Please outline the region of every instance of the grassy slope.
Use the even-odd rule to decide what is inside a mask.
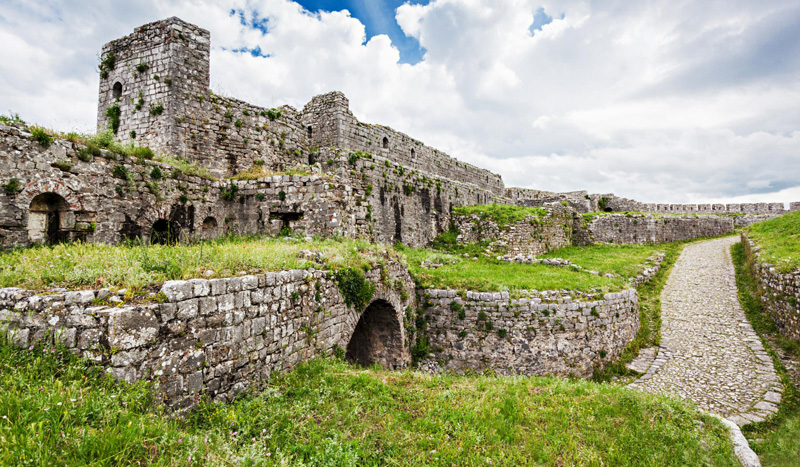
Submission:
[[[549,253],[542,257],[557,257],[569,260],[585,268],[603,273],[615,273],[621,276],[610,278],[594,275],[571,268],[533,264],[508,263],[484,256],[478,251],[471,251],[479,259],[475,261],[455,253],[463,251],[456,248],[453,253],[421,249],[404,249],[410,271],[417,281],[425,287],[457,289],[479,291],[500,291],[507,290],[513,293],[522,290],[543,290],[564,289],[584,291],[617,291],[628,286],[628,279],[637,276],[645,267],[647,260],[657,251],[663,251],[669,246],[635,245],[598,245],[585,247],[566,247]],[[423,261],[439,263],[444,265],[436,269],[427,269],[420,266]]]
[[[676,465],[736,465],[724,429],[715,421],[694,411],[682,403],[605,385],[549,378],[428,376],[415,373],[357,369],[339,361],[316,360],[272,380],[263,392],[229,404],[205,405],[184,420],[167,418],[150,406],[146,385],[117,383],[67,354],[16,349],[0,343],[0,465],[304,465],[327,466],[370,465]]]
[[[270,238],[235,238],[227,237],[194,245],[111,246],[100,244],[69,243],[52,246],[41,246],[0,253],[0,287],[40,288],[57,286],[71,288],[110,286],[139,288],[162,283],[164,280],[199,277],[208,269],[215,271],[217,276],[229,276],[254,269],[274,271],[310,266],[310,262],[297,257],[300,249],[321,251],[326,265],[355,265],[378,260],[386,248],[364,241],[336,239],[309,242]]]
[[[618,274],[626,278],[632,278],[641,273],[648,259],[652,257],[656,252],[665,252],[672,244],[651,245],[613,244],[585,246],[584,247],[570,246],[551,251],[539,257],[546,258],[562,258],[590,270],[595,270],[604,273],[611,273]]]
[[[515,223],[523,220],[528,216],[532,216],[537,220],[543,217],[547,214],[547,210],[539,207],[526,207],[511,205],[490,204],[492,205],[482,205],[453,207],[453,215],[477,215],[482,219],[492,220],[502,228],[508,224]]]
[[[794,386],[776,353],[771,348],[770,342],[776,343],[783,351],[796,359],[800,359],[800,343],[787,338],[780,334],[772,319],[765,313],[757,294],[757,288],[741,244],[734,244],[731,251],[736,271],[736,277],[739,299],[747,316],[757,333],[761,336],[765,347],[772,357],[785,388],[781,405],[778,414],[765,422],[748,425],[743,431],[749,439],[763,439],[763,442],[752,444],[753,449],[757,452],[764,466],[797,466],[800,458],[800,394],[800,390]]]
[[[751,225],[745,229],[748,236],[758,245],[762,247],[761,254],[763,260],[776,266],[780,271],[787,272],[800,268],[800,211],[784,215],[780,217]]]

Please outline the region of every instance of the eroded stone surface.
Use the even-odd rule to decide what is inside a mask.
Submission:
[[[782,391],[782,385],[760,340],[746,318],[738,301],[733,267],[728,249],[738,240],[735,236],[688,245],[676,263],[662,293],[662,342],[656,359],[646,374],[630,386],[647,392],[669,394],[694,401],[700,408],[727,418],[740,425],[763,420],[774,412],[775,400]]]

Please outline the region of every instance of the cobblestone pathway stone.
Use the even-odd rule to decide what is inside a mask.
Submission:
[[[747,320],[738,301],[733,265],[730,256],[730,246],[738,241],[738,237],[727,237],[688,245],[677,260],[662,292],[662,322],[661,343],[656,356],[646,373],[629,386],[649,392],[671,395],[692,400],[702,409],[729,419],[741,426],[751,422],[761,421],[776,411],[783,389],[770,357],[765,351],[759,338]]]

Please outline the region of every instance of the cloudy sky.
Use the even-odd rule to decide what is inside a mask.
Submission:
[[[389,125],[464,160],[502,174],[507,185],[559,191],[586,189],[655,202],[750,201],[800,201],[800,2],[793,0],[614,1],[484,0],[300,0],[170,0],[0,0],[0,112],[16,111],[26,120],[61,130],[92,131],[96,114],[97,56],[103,43],[130,33],[137,25],[175,15],[212,31],[211,89],[264,106],[287,104],[300,108],[314,95],[338,89],[348,96],[353,113],[362,121]]]

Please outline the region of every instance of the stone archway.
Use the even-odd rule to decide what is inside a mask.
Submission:
[[[34,196],[30,203],[27,226],[29,239],[32,243],[40,243],[53,244],[69,240],[69,231],[72,225],[68,225],[70,221],[68,204],[64,197],[52,192],[46,192]]]
[[[401,326],[401,321],[398,317],[398,313],[390,302],[379,299],[372,302],[361,315],[348,344],[346,356],[348,361],[366,366],[376,363],[386,368],[398,368],[404,366],[403,355],[403,338]]]

